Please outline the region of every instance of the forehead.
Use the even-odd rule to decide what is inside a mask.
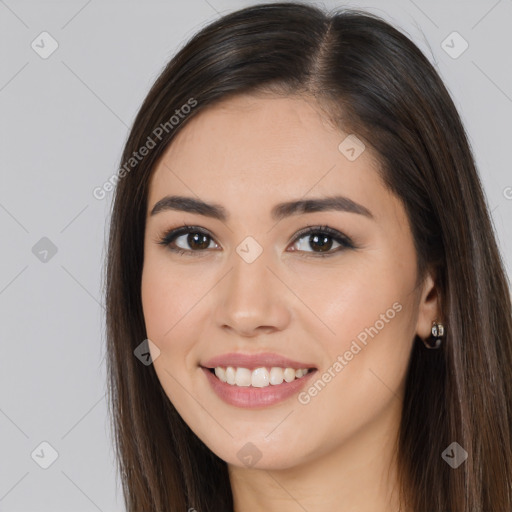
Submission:
[[[376,175],[378,163],[368,146],[355,160],[350,161],[339,147],[349,134],[331,124],[318,104],[312,98],[295,96],[241,95],[223,101],[203,110],[187,123],[165,151],[155,168],[150,185],[149,206],[166,193],[196,194],[205,200],[210,195],[224,199],[259,201],[269,197],[304,197],[310,190],[313,195],[327,195],[336,192],[350,194],[361,199],[372,187],[382,187]]]

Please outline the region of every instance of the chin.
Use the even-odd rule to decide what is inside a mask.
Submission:
[[[271,439],[265,439],[265,434],[261,434],[261,430],[253,434],[248,432],[246,436],[232,438],[226,443],[219,444],[213,440],[202,439],[204,444],[215,454],[229,465],[246,469],[277,470],[287,470],[301,465],[311,458],[311,454],[315,452],[315,448],[305,446],[304,441],[288,436],[288,441],[286,441],[287,436]],[[296,450],[300,446],[300,453]],[[307,437],[306,432],[303,439]]]

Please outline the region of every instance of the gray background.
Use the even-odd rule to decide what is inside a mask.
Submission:
[[[197,30],[223,13],[255,3],[229,0],[154,1],[0,1],[0,141],[1,169],[0,214],[2,261],[0,272],[1,350],[0,367],[0,511],[105,511],[124,510],[116,474],[105,399],[105,344],[101,278],[112,193],[102,200],[95,199],[91,191],[102,184],[116,171],[128,129],[149,87],[175,51]],[[387,19],[409,35],[436,65],[462,116],[476,157],[508,272],[511,267],[512,174],[510,161],[512,100],[511,52],[512,48],[512,0],[453,1],[387,0],[383,2],[316,2],[329,7],[344,5],[363,7]],[[455,30],[469,43],[468,49],[457,58],[450,57],[441,44]],[[48,49],[50,40],[39,41],[44,30],[58,42],[58,49],[45,60],[31,47],[33,41]],[[47,441],[59,455],[46,470],[39,465],[51,462],[51,451],[41,442]]]

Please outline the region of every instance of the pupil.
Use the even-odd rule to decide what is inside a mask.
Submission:
[[[199,250],[200,249],[207,249],[209,244],[207,235],[206,235],[199,233],[192,233],[194,234],[189,234],[188,241],[189,244],[193,249],[194,245],[198,245]],[[203,240],[201,244],[201,242],[196,243],[202,236]]]
[[[326,235],[322,236],[317,235],[313,235],[312,237],[313,239],[313,243],[319,244],[320,250],[319,252],[329,251],[330,248],[332,244],[332,240],[331,243],[326,242],[330,237]],[[310,241],[310,245],[314,250],[314,248],[311,242]]]

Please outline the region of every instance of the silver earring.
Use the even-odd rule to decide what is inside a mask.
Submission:
[[[445,330],[443,324],[433,321],[431,331],[431,337],[423,341],[426,347],[430,349],[438,349],[442,342],[441,338],[445,335]]]

